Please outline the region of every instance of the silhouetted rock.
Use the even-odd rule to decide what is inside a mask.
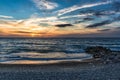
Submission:
[[[110,50],[110,49],[104,47],[98,46],[94,46],[96,47],[87,47],[85,50],[86,53],[94,55],[93,56],[93,58],[101,58],[99,59],[105,63],[118,62],[120,62],[120,52],[115,52]]]
[[[111,54],[112,51],[111,50],[104,47],[98,46],[94,46],[96,47],[87,47],[85,50],[86,53],[92,54],[94,58],[101,58],[106,56],[107,55]]]

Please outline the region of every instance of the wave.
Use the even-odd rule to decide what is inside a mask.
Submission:
[[[85,53],[84,49],[89,46],[102,46],[110,49],[114,51],[120,51],[120,39],[97,39],[93,38],[95,39],[0,39],[0,63],[7,62],[13,62],[17,63],[18,62],[22,63],[22,61],[25,62],[29,61],[32,62],[39,62],[39,64],[42,60],[42,62],[51,61],[55,62],[53,61],[74,60],[83,60],[87,58],[91,58],[91,55],[85,54]]]
[[[48,53],[44,54],[44,53],[28,52],[24,52],[20,53],[15,53],[3,55],[0,55],[0,63],[12,62],[16,61],[15,62],[19,61],[17,62],[22,61],[20,62],[25,61],[30,61],[31,63],[31,61],[35,62],[35,61],[43,63],[41,62],[46,62],[49,61],[47,62],[51,61],[49,62],[54,61],[56,62],[57,61],[62,61],[67,60],[65,61],[76,60],[80,60],[80,61],[85,59],[92,58],[92,55],[84,53],[80,54],[82,53],[78,54],[79,53],[74,54],[70,54],[62,53],[63,52],[59,53],[61,52]]]

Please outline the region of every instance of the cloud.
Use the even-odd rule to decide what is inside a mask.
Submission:
[[[82,19],[86,21],[94,20],[94,18],[88,17]]]
[[[59,18],[54,17],[50,17],[38,18],[40,17],[36,18],[33,18],[29,17],[31,18],[20,20],[1,20],[0,23],[1,21],[0,26],[0,30],[3,32],[0,34],[4,33],[6,37],[7,36],[27,36],[31,37],[36,36],[42,37],[43,36],[47,37],[54,36],[61,34],[66,34],[70,32],[67,30],[62,30],[59,28],[54,26],[58,24],[68,24],[67,22],[57,19]],[[72,25],[67,25],[70,26]],[[62,25],[64,26],[66,25]]]
[[[76,20],[75,22],[74,20],[74,24],[78,24],[86,21],[81,20]]]
[[[0,15],[0,18],[5,18],[10,19],[14,18],[12,16]]]
[[[46,17],[42,18],[44,17],[38,18],[40,17],[36,18],[30,18],[24,21],[24,25],[29,26],[29,25],[32,26],[30,25],[37,26],[44,26],[48,27],[49,26],[53,26],[59,24],[66,24],[68,22],[60,20],[56,17],[54,16],[52,17]]]
[[[12,31],[12,33],[17,33],[24,34],[28,34],[37,35],[42,34],[46,34],[50,31],[46,31],[40,32],[42,31],[38,32],[34,32],[22,31]]]
[[[86,26],[86,28],[95,28],[101,26],[107,25],[112,23],[115,22],[119,21],[120,20],[120,16],[118,15],[113,15],[115,16],[111,17],[112,19],[107,20],[99,22],[100,23],[96,23]]]
[[[72,23],[74,24],[77,24],[82,23],[88,21],[94,20],[94,18],[90,17],[84,17],[86,18],[81,18],[81,20],[76,20]]]
[[[14,31],[12,32],[19,33],[31,33],[33,32],[21,31]]]
[[[71,7],[60,10],[56,12],[58,15],[59,16],[72,12],[76,10],[81,9],[93,7],[101,5],[103,5],[111,3],[111,1],[105,1],[107,2],[102,2],[91,4],[82,5],[82,6],[75,5]]]
[[[107,20],[97,23],[86,26],[86,28],[94,28],[108,24],[109,24],[113,21],[111,20]]]
[[[59,27],[60,27],[63,28],[61,27],[73,26],[72,24],[58,24],[54,26]]]
[[[112,29],[100,29],[102,30],[97,30],[102,32],[106,31],[110,31]]]
[[[75,38],[79,38],[79,37],[91,37],[94,38],[94,37],[102,37],[102,38],[105,37],[106,38],[106,37],[120,37],[119,33],[120,34],[120,29],[101,29],[99,32],[98,29],[87,29],[86,33],[84,33],[82,34],[82,33],[71,33],[71,34],[63,34],[63,35],[61,35],[59,37],[70,37],[71,38],[75,37]],[[96,32],[92,32],[93,30],[96,30]],[[86,30],[83,30],[81,32]],[[92,30],[92,31],[89,30]],[[90,32],[89,31],[90,31]],[[87,33],[88,32],[88,33]]]
[[[113,15],[117,12],[113,11],[94,11],[94,14],[93,15],[98,17],[103,16]]]
[[[102,16],[106,15],[104,16],[109,15],[113,15],[117,12],[111,9],[112,10],[101,10],[97,9],[97,10],[92,9],[94,10],[90,9],[88,10],[84,10],[80,11],[80,14],[92,14],[92,16],[97,16],[97,17]]]
[[[61,17],[58,19],[62,19],[75,18],[79,18],[83,17],[92,16],[94,14],[89,13],[88,14],[84,14],[74,15]]]
[[[51,2],[47,0],[34,0],[32,1],[36,4],[36,8],[37,7],[41,10],[51,10],[56,8],[57,6],[58,8],[58,4],[54,2]]]
[[[11,21],[13,20],[9,21],[11,20],[0,20],[0,25],[1,27],[4,26],[2,27],[6,26],[10,26],[8,27],[12,26],[16,26],[17,25],[16,21]]]

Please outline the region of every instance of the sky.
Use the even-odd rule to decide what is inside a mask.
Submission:
[[[53,37],[120,37],[120,0],[0,0],[0,37],[39,37],[41,38],[46,37],[44,38]]]

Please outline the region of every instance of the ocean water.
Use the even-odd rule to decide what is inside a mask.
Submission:
[[[18,38],[0,38],[0,63],[19,64],[33,64],[52,63],[56,63],[62,61],[81,61],[87,59],[92,58],[92,55],[85,53],[84,49],[89,46],[101,46],[109,48],[114,51],[120,51],[120,39],[118,38],[107,38],[109,39],[101,38],[90,38],[72,39],[67,39],[63,38],[59,39],[46,39],[24,38],[25,39],[21,38],[22,39]]]

